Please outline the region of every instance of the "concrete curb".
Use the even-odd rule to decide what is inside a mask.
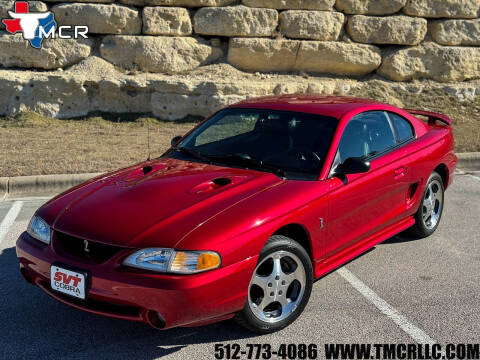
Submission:
[[[0,200],[9,197],[23,197],[31,195],[52,195],[57,194],[69,188],[82,183],[96,176],[100,175],[100,173],[86,173],[84,174],[70,174],[48,175],[26,176],[4,178],[6,177],[0,178]]]
[[[69,174],[47,175],[12,177],[0,177],[0,202],[8,197],[24,197],[34,195],[38,196],[43,195],[52,195],[57,194],[69,188],[77,185],[101,174],[99,173],[85,173],[83,174]],[[457,168],[465,172],[472,171],[480,171],[480,152],[471,152],[469,153],[461,153],[457,154],[458,160]]]
[[[8,186],[9,178],[5,177],[0,177],[0,201],[4,200],[7,197],[8,193]]]
[[[469,152],[467,153],[461,153],[457,154],[458,160],[457,168],[458,168],[464,171],[480,171],[480,152]]]

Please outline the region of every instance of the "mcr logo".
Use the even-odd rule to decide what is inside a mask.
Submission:
[[[71,275],[68,275],[59,271],[57,271],[54,276],[54,281],[62,283],[66,285],[70,285],[71,281],[74,287],[77,287],[79,283],[83,280],[79,277]]]

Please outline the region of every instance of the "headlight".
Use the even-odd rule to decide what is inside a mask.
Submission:
[[[48,224],[42,219],[38,215],[34,215],[31,219],[27,229],[27,233],[32,237],[46,244],[50,244],[51,230]]]
[[[126,258],[123,263],[123,265],[165,273],[170,273],[189,274],[201,272],[217,268],[221,265],[221,260],[220,255],[215,252],[209,251],[177,251],[172,249],[160,248],[150,248],[137,251]]]

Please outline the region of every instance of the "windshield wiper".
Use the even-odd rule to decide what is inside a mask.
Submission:
[[[181,152],[186,154],[199,160],[209,163],[211,163],[211,159],[197,151],[186,147],[172,147],[173,150]]]
[[[262,161],[251,158],[246,156],[231,154],[227,154],[223,155],[207,155],[212,160],[220,162],[224,162],[232,164],[243,165],[249,168],[253,168],[262,170],[266,170],[276,175],[281,177],[285,177],[286,173],[283,169],[267,164]]]

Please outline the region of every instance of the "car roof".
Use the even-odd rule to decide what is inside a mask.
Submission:
[[[346,113],[357,108],[374,105],[386,105],[370,99],[342,96],[327,96],[296,94],[292,95],[270,96],[246,99],[227,107],[230,108],[252,108],[277,110],[303,112],[329,116],[339,119]]]

